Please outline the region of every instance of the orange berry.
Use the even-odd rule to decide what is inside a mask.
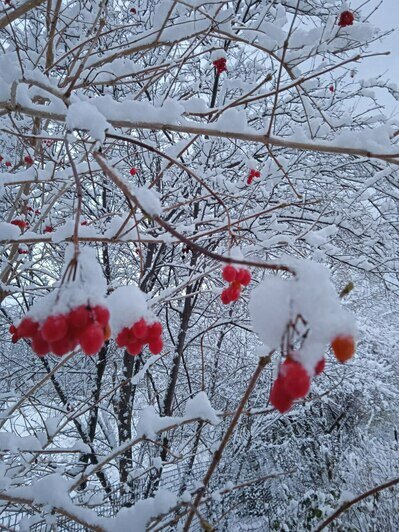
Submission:
[[[334,354],[338,361],[342,363],[347,361],[352,358],[355,352],[355,341],[353,337],[349,335],[339,335],[332,341],[331,346]]]

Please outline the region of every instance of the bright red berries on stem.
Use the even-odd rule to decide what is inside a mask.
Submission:
[[[354,14],[350,11],[346,10],[341,13],[339,19],[338,24],[340,27],[344,27],[348,26],[353,25],[354,19]]]
[[[133,166],[130,170],[130,175],[133,176],[137,174],[137,169],[134,167]]]
[[[26,221],[18,219],[15,219],[10,222],[13,225],[17,226],[22,230],[26,229],[28,227],[28,223]]]
[[[99,305],[92,307],[88,305],[82,305],[65,314],[49,315],[42,324],[26,316],[17,327],[11,325],[12,343],[16,342],[21,338],[31,339],[32,350],[39,356],[44,356],[51,352],[58,356],[62,356],[76,348],[79,343],[83,352],[89,356],[96,354],[110,336],[109,323],[110,314],[107,308]]]
[[[247,184],[250,185],[252,184],[254,177],[259,178],[261,174],[260,175],[260,171],[253,169],[251,169],[249,175],[247,179]]]
[[[227,69],[226,62],[227,62],[226,58],[222,57],[221,58],[214,60],[213,63],[214,66],[218,75],[228,70]]]
[[[228,304],[238,300],[240,296],[242,286],[248,286],[251,281],[251,275],[250,271],[245,268],[240,268],[238,269],[231,265],[228,265],[223,268],[222,273],[222,278],[231,285],[227,288],[225,288],[221,294],[221,300],[223,304]]]
[[[117,347],[125,347],[130,355],[135,356],[139,354],[143,349],[144,345],[148,344],[150,352],[155,355],[159,354],[163,348],[162,332],[163,330],[160,322],[148,323],[143,317],[130,327],[126,327],[121,330],[116,338]]]
[[[309,375],[305,368],[298,362],[289,357],[288,356],[280,367],[279,375],[273,384],[270,395],[270,402],[279,412],[284,413],[290,409],[293,404],[294,400],[305,397],[308,393],[310,388],[311,380]]]

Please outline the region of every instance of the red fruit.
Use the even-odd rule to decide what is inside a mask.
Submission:
[[[230,297],[233,302],[238,300],[240,296],[241,290],[241,286],[239,282],[235,281],[236,282],[231,283],[230,288]]]
[[[17,343],[20,338],[21,337],[16,334],[14,334],[13,333],[12,338],[11,340],[13,344]]]
[[[27,209],[28,212],[34,212],[34,209],[32,207],[28,206]]]
[[[140,340],[136,339],[134,339],[128,343],[126,348],[129,354],[133,356],[137,355],[141,352],[143,348],[143,344]]]
[[[220,74],[225,71],[227,71],[226,62],[226,58],[223,57],[213,61],[213,65],[214,65],[218,74]]]
[[[87,226],[88,225],[88,221],[86,220],[85,220],[81,222],[82,227],[83,226]]]
[[[117,336],[116,341],[118,347],[125,347],[128,343],[132,341],[132,333],[130,328],[124,327]]]
[[[50,349],[49,345],[43,338],[40,331],[38,331],[36,335],[34,337],[31,344],[32,350],[40,357],[44,356],[49,353]]]
[[[333,88],[335,87],[331,85],[329,88],[329,91],[332,93],[334,93],[335,89]]]
[[[309,391],[311,382],[310,377],[305,368],[300,363],[288,358],[287,358],[280,368],[280,375],[283,381],[283,384],[288,395],[293,399],[297,399],[305,397]]]
[[[319,360],[315,367],[315,375],[319,375],[324,371],[326,362],[324,358],[320,359],[322,360]]]
[[[130,175],[133,176],[137,173],[137,169],[134,167],[133,166],[130,170]]]
[[[0,157],[0,161],[1,163],[4,159],[1,155]]]
[[[162,351],[163,347],[163,342],[162,338],[158,337],[159,338],[150,340],[149,345],[149,349],[152,354],[157,355]]]
[[[89,356],[96,354],[100,350],[103,345],[104,341],[104,335],[103,328],[97,323],[92,323],[85,328],[79,337],[79,341],[82,349],[85,354]]]
[[[18,226],[21,230],[25,229],[28,225],[26,221],[22,220],[15,219],[10,222],[13,225]]]
[[[9,330],[10,334],[16,334],[17,332],[17,327],[16,329],[15,325],[11,324],[13,325],[10,325]]]
[[[293,404],[293,399],[288,395],[283,382],[283,379],[279,376],[273,384],[270,394],[270,402],[280,413],[284,413],[290,409]]]
[[[17,330],[17,334],[21,337],[27,338],[31,338],[35,336],[39,327],[38,323],[29,318],[24,318],[19,325]]]
[[[223,290],[221,294],[221,300],[223,304],[230,304],[228,303],[232,302],[231,296],[231,292],[230,288],[227,288]]]
[[[106,341],[110,339],[111,335],[111,329],[109,324],[107,324],[104,328],[104,341]]]
[[[130,13],[135,14],[137,13],[136,9],[132,7],[131,9],[130,7]]]
[[[331,346],[335,356],[342,364],[351,358],[352,358],[355,352],[355,342],[353,337],[349,335],[340,335],[335,338],[332,342]]]
[[[65,337],[55,342],[50,343],[50,350],[54,355],[59,356],[64,356],[75,348],[77,344],[77,340],[73,341],[69,337]]]
[[[20,248],[18,248],[18,253],[21,254],[28,254],[28,251],[24,249]]]
[[[148,331],[148,327],[144,318],[141,318],[140,320],[133,324],[132,331],[135,337],[140,340],[144,339],[147,335]]]
[[[77,307],[70,311],[67,317],[70,326],[76,329],[82,329],[89,324],[90,314],[89,309],[84,305],[80,305],[82,306]]]
[[[225,281],[230,283],[236,280],[237,275],[237,271],[235,267],[231,265],[228,265],[223,268],[222,272],[222,276]]]
[[[44,323],[42,327],[41,331],[43,338],[46,342],[51,343],[56,342],[66,336],[68,329],[68,323],[64,315],[58,315],[56,316],[49,316]]]
[[[163,330],[162,324],[160,322],[156,322],[148,326],[147,340],[149,341],[155,339],[159,338],[162,334]]]
[[[247,184],[250,185],[252,184],[253,180],[253,176],[250,175],[247,179]]]
[[[8,161],[4,164],[8,167],[11,167],[12,165],[13,164],[9,161]]]
[[[343,11],[340,15],[340,16],[338,24],[340,27],[344,27],[348,26],[353,25],[354,20],[354,16],[352,12],[350,11]]]
[[[44,231],[44,233],[52,233],[54,230],[55,229],[51,226],[45,226]]]
[[[41,211],[40,210],[36,210],[34,211],[35,215],[40,215],[41,213]]]
[[[244,268],[242,268],[238,270],[236,279],[240,284],[244,286],[248,286],[250,284],[251,280],[251,275],[250,271]]]
[[[31,158],[28,154],[28,156],[25,156],[24,160],[27,165],[32,165],[34,161],[33,162],[32,156]]]
[[[108,309],[106,307],[100,306],[95,306],[93,309],[93,313],[96,321],[103,327],[105,327],[106,326],[108,322],[110,317],[110,313]]]

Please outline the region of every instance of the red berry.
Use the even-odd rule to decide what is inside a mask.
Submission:
[[[220,74],[225,71],[227,71],[226,62],[226,58],[223,57],[213,61],[213,65],[214,65],[216,70],[218,74]]]
[[[132,328],[132,332],[136,338],[141,340],[145,338],[147,335],[148,331],[148,327],[144,318],[142,318],[134,324]]]
[[[22,220],[15,219],[10,222],[13,225],[18,226],[21,230],[25,229],[28,225],[26,221]]]
[[[79,337],[79,341],[82,349],[85,354],[89,356],[96,354],[100,350],[103,345],[104,341],[104,335],[103,328],[97,323],[92,323],[85,328]]]
[[[221,294],[221,300],[224,305],[228,304],[231,302],[232,302],[231,296],[231,292],[230,288],[227,288],[223,290]]]
[[[41,331],[43,338],[46,342],[51,343],[55,342],[66,336],[68,329],[68,324],[66,319],[64,315],[59,315],[55,316],[49,316],[44,323],[42,327]]]
[[[241,286],[239,282],[235,281],[236,282],[231,283],[230,288],[230,297],[233,302],[238,300],[240,296],[241,290]]]
[[[250,175],[247,179],[247,185],[251,185],[253,181],[253,176]]]
[[[33,161],[32,157],[28,155],[29,156],[25,156],[24,160],[27,165],[32,165],[34,161]]]
[[[88,325],[90,317],[90,310],[84,305],[75,308],[70,311],[67,317],[68,318],[68,322],[70,326],[76,329],[82,329]]]
[[[38,323],[29,318],[24,318],[19,325],[17,330],[17,334],[21,337],[27,338],[31,338],[35,336],[39,327]]]
[[[335,338],[332,343],[331,346],[335,356],[342,364],[351,358],[352,358],[355,352],[355,342],[353,337],[349,335],[340,335]]]
[[[329,91],[332,93],[334,93],[335,90],[333,85],[332,85],[330,86],[329,87]]]
[[[298,399],[306,396],[309,391],[311,382],[310,377],[305,368],[300,363],[288,358],[287,358],[281,367],[279,376],[281,376],[284,386],[288,395],[293,399]]]
[[[132,341],[132,336],[131,329],[126,327],[121,330],[117,336],[116,341],[118,347],[125,347],[128,343]]]
[[[77,345],[77,341],[72,341],[69,337],[65,337],[55,342],[50,343],[50,350],[54,355],[59,356],[63,356],[74,349]]]
[[[18,248],[18,253],[21,254],[28,254],[28,251],[24,249],[20,248]]]
[[[244,286],[248,286],[250,284],[251,280],[251,275],[250,271],[244,268],[242,268],[238,270],[237,277],[237,281]]]
[[[52,233],[54,230],[55,229],[51,226],[45,226],[44,231],[44,233]]]
[[[133,176],[137,173],[137,169],[134,167],[133,166],[130,170],[130,175]]]
[[[106,326],[108,322],[110,317],[110,313],[108,309],[106,307],[102,306],[95,306],[93,309],[93,313],[96,320],[102,327]]]
[[[283,379],[279,376],[273,384],[270,394],[270,402],[280,413],[284,413],[290,409],[293,404],[293,399],[288,395],[283,382]]]
[[[12,337],[11,341],[12,341],[13,344],[17,343],[20,338],[17,334],[13,334]]]
[[[135,14],[137,13],[136,9],[132,7],[131,9],[130,7],[130,13]]]
[[[152,354],[157,355],[162,351],[163,347],[163,342],[162,338],[158,337],[159,338],[150,340],[149,345],[149,349]]]
[[[162,334],[163,330],[162,325],[160,322],[156,322],[148,326],[148,329],[147,338],[149,341],[153,339],[159,338]]]
[[[315,375],[319,375],[324,371],[326,362],[324,358],[320,359],[322,360],[319,360],[315,367]]]
[[[50,349],[48,342],[45,341],[42,336],[41,331],[38,331],[34,337],[31,344],[32,350],[40,357],[44,356],[49,353]]]
[[[141,352],[143,348],[143,344],[140,340],[136,339],[134,339],[128,343],[126,348],[129,354],[133,356],[137,355]]]
[[[13,164],[9,161],[8,161],[4,164],[8,167],[11,167],[12,165]]]
[[[354,20],[354,16],[352,12],[347,10],[348,11],[343,11],[340,15],[340,16],[338,24],[340,27],[344,27],[348,26],[353,25]]]
[[[228,265],[223,268],[222,272],[222,276],[225,281],[230,283],[236,280],[237,275],[237,271],[235,267],[231,265]]]
[[[17,332],[17,327],[16,329],[15,325],[11,324],[13,325],[10,325],[9,330],[10,334],[16,334]]]
[[[0,156],[0,161],[1,163],[4,159],[4,157]]]
[[[87,226],[88,225],[88,221],[86,220],[85,220],[81,222],[82,227],[83,226]]]

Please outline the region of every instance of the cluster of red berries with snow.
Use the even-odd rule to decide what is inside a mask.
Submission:
[[[226,61],[227,63],[227,61],[225,57],[221,57],[213,61],[213,64],[216,70],[217,74],[220,74],[226,71],[227,71]]]
[[[163,330],[160,322],[148,323],[143,317],[130,327],[124,327],[116,337],[116,342],[119,347],[125,347],[128,353],[133,356],[138,355],[143,349],[144,345],[148,344],[149,349],[152,354],[157,355],[162,351],[163,347],[162,332]]]
[[[62,356],[74,350],[79,344],[83,352],[89,356],[96,354],[110,337],[110,328],[109,323],[110,313],[106,307],[99,305],[92,307],[88,305],[81,305],[64,314],[50,315],[41,323],[29,317],[25,317],[18,326],[11,325],[10,330],[13,344],[21,338],[30,339],[32,349],[40,358],[51,352],[55,355]]]
[[[310,389],[311,381],[310,375],[301,363],[288,356],[280,367],[278,376],[273,384],[270,395],[270,403],[281,413],[285,413],[292,407],[294,400],[300,399],[306,397]],[[353,337],[348,335],[339,335],[332,341],[331,347],[336,359],[343,363],[353,357],[355,350],[355,342]],[[315,376],[319,375],[325,370],[325,360],[323,357],[316,365],[314,369]]]
[[[21,230],[22,231],[27,228],[28,228],[29,224],[24,220],[20,219],[12,219],[10,223],[20,228]]]
[[[341,13],[339,19],[338,24],[340,27],[344,27],[348,26],[353,25],[354,19],[354,14],[350,11],[346,10]]]
[[[228,265],[223,268],[222,273],[222,277],[226,282],[230,283],[229,287],[224,289],[221,294],[221,301],[225,305],[238,300],[240,296],[241,292],[242,286],[248,286],[251,281],[251,274],[249,270],[245,268],[240,268],[238,269],[231,265]]]
[[[253,169],[251,169],[249,175],[247,179],[247,184],[250,185],[252,184],[254,178],[259,178],[261,174],[260,175],[260,171]]]

